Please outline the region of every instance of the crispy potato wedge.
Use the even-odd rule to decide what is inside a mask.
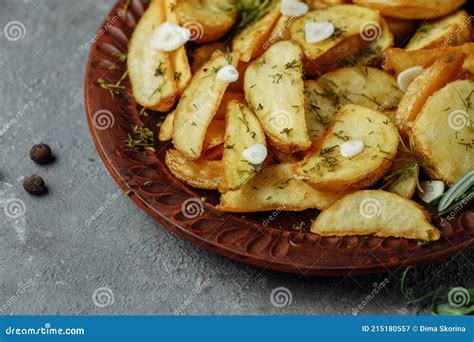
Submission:
[[[158,136],[159,141],[167,141],[172,139],[173,128],[174,116],[174,111],[169,113],[168,113],[165,119],[161,125],[160,130]]]
[[[382,112],[386,112],[396,109],[403,96],[403,94],[398,87],[396,80],[389,74],[381,70],[369,67],[350,67],[346,68],[341,68],[325,74],[318,79],[318,82],[325,88],[325,96],[331,99],[336,107],[345,104],[351,103],[360,105]]]
[[[295,163],[302,160],[295,154],[289,153],[281,151],[277,149],[270,145],[267,147],[269,154],[273,159],[273,161],[282,163],[286,162]]]
[[[148,8],[137,25],[132,35],[130,42],[127,61],[129,77],[134,97],[139,104],[150,109],[158,111],[166,112],[174,105],[177,93],[176,84],[174,80],[174,73],[169,54],[164,52],[157,51],[152,48],[149,43],[151,37],[157,27],[166,21],[166,13],[163,0],[152,0]]]
[[[382,15],[389,17],[404,19],[428,19],[442,17],[454,11],[462,5],[466,0],[418,0],[419,1],[411,0],[354,0],[354,3],[364,6],[379,10]]]
[[[336,112],[337,105],[334,103],[333,99],[323,86],[318,81],[310,80],[304,81],[305,107],[305,118],[308,132],[311,141],[317,141],[322,137],[326,130],[332,123],[332,117]]]
[[[257,144],[266,145],[265,133],[254,113],[248,107],[237,101],[231,101],[228,105],[226,117],[225,142],[223,157],[224,171],[224,179],[219,189],[222,193],[231,190],[236,190],[256,175],[261,168],[261,164],[257,165],[252,164],[243,158],[243,154],[244,150]]]
[[[251,63],[245,72],[244,87],[246,100],[259,119],[271,143],[282,151],[291,152],[298,150],[307,150],[311,145],[306,126],[304,108],[304,87],[302,65],[301,60],[302,56],[300,47],[289,41],[282,41],[271,46],[262,56]]]
[[[284,40],[291,40],[291,35],[290,28],[292,24],[296,18],[294,17],[290,17],[283,15],[281,15],[269,36],[268,40],[264,43],[263,48],[265,50],[272,45],[277,42]]]
[[[384,53],[384,59],[383,68],[390,73],[396,74],[397,75],[405,70],[414,66],[418,66],[427,67],[433,64],[437,60],[441,58],[458,55],[464,55],[467,57],[466,62],[469,56],[474,56],[474,43],[467,43],[460,46],[453,47],[449,46],[442,48],[411,51],[405,51],[404,49],[392,48],[387,49]]]
[[[318,191],[303,181],[294,176],[293,170],[294,164],[286,163],[272,165],[267,167],[239,189],[222,194],[220,204],[217,208],[221,211],[242,213],[249,212],[255,212],[275,210],[298,211],[312,208],[325,209],[344,195]]]
[[[396,116],[396,123],[403,136],[408,136],[410,130],[416,118],[427,100],[432,94],[460,76],[464,60],[464,56],[451,57],[441,58],[428,68],[423,71],[409,86],[399,105]]]
[[[240,60],[244,62],[248,62],[261,54],[264,50],[264,44],[268,39],[274,27],[281,15],[279,1],[273,0],[265,1],[262,8],[257,12],[249,13],[246,19],[252,21],[233,38],[232,45],[232,50],[240,52]]]
[[[200,43],[211,42],[219,39],[227,33],[232,28],[236,21],[237,17],[237,8],[235,0],[178,0],[176,10],[181,26],[188,28],[192,33],[193,41]]]
[[[173,78],[176,84],[177,92],[177,96],[181,96],[185,89],[189,83],[192,77],[191,69],[189,63],[185,46],[182,46],[176,50],[169,53],[170,60],[173,71]],[[176,7],[176,0],[164,0],[166,8],[166,15],[167,21],[178,26],[179,22],[175,11]]]
[[[392,237],[430,241],[440,240],[441,233],[434,227],[430,223],[428,214],[416,203],[395,194],[379,190],[364,190],[347,195],[320,214],[311,227],[311,232],[319,235],[330,236],[373,235],[381,237]]]
[[[213,148],[224,143],[225,129],[225,124],[224,120],[213,119],[208,127],[203,145],[203,150],[208,150]],[[170,112],[167,116],[161,126],[158,138],[161,141],[167,141],[172,139],[173,127],[174,116],[174,112]]]
[[[310,12],[293,23],[291,27],[291,38],[303,48],[305,71],[308,75],[314,76],[333,69],[348,56],[356,57],[364,47],[370,43],[371,30],[381,30],[379,25],[381,18],[377,11],[353,5],[337,5]],[[318,43],[308,43],[306,39],[305,30],[306,24],[315,21],[329,21],[333,23],[335,27],[335,31],[332,37]],[[346,19],[351,17],[351,21]]]
[[[408,20],[386,17],[384,17],[390,30],[394,37],[394,42],[396,46],[401,46],[405,44],[411,37],[417,28],[418,22],[415,20]]]
[[[324,191],[348,192],[370,186],[380,179],[390,166],[396,154],[399,141],[399,136],[395,127],[388,117],[381,113],[365,107],[351,104],[342,107],[334,118],[334,124],[328,128],[323,138],[318,141],[313,147],[313,151],[309,153],[301,163],[297,164],[295,170],[297,174],[305,179],[315,188]],[[355,140],[361,140],[365,146],[360,153],[347,159],[341,155],[339,144]]]
[[[411,137],[414,150],[423,162],[425,172],[433,179],[443,180],[449,186],[453,184],[462,176],[474,168],[474,155],[472,148],[474,141],[474,106],[474,82],[467,80],[459,80],[449,84],[432,95],[425,104],[414,125]]]
[[[380,29],[381,27],[381,33],[379,38],[371,41],[369,45],[361,50],[360,55],[357,59],[361,65],[380,65],[382,53],[388,48],[394,46],[394,37],[388,26],[388,25],[385,19],[381,18]]]
[[[384,188],[388,191],[409,199],[413,197],[418,183],[419,169],[420,164],[412,153],[410,153],[400,148],[388,173],[384,177]]]
[[[217,73],[219,69],[230,63],[235,66],[238,64],[238,53],[232,53],[227,55],[217,52],[212,58],[193,78],[191,82],[184,92],[182,97],[175,111],[175,115],[173,127],[173,141],[175,148],[179,151],[187,158],[193,160],[197,159],[201,154],[207,129],[218,109],[228,84],[217,79]]]
[[[215,42],[213,43],[209,43],[201,46],[197,48],[194,52],[192,56],[192,62],[191,69],[193,75],[197,73],[210,59],[214,52],[219,50],[224,53],[225,45],[220,42]]]
[[[180,153],[173,149],[168,150],[165,158],[165,162],[171,173],[179,180],[193,187],[201,189],[212,190],[217,190],[222,180],[223,170],[223,166],[222,161],[218,161],[199,159],[195,161],[191,161],[187,159]]]
[[[444,48],[449,45],[456,46],[470,41],[472,30],[471,20],[468,14],[465,10],[460,10],[446,17],[436,20],[427,21],[422,23],[406,46],[406,50],[408,51],[431,48]]]

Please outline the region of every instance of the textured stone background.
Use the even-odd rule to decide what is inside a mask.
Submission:
[[[6,199],[18,198],[25,204],[25,217],[10,219],[0,210],[0,314],[171,314],[178,312],[185,314],[348,314],[372,292],[374,283],[389,277],[388,286],[365,306],[359,314],[412,314],[424,311],[405,305],[398,289],[399,274],[364,277],[324,278],[306,278],[266,271],[236,263],[196,247],[168,232],[123,195],[102,164],[92,143],[86,123],[83,105],[83,79],[87,55],[81,47],[93,37],[103,18],[113,4],[114,0],[0,0],[0,125],[3,135],[0,139],[0,209]],[[420,292],[440,285],[472,286],[474,282],[472,252],[464,252],[443,263],[420,268],[415,283]],[[29,196],[21,189],[21,178],[34,172],[41,174],[49,185],[49,194],[41,199]],[[46,167],[35,166],[28,158],[29,147],[37,142],[45,142],[51,145],[57,157],[56,162]],[[283,308],[273,307],[269,296],[276,287],[285,287],[291,292],[292,302]],[[20,39],[9,42],[4,29],[12,21],[20,21]],[[108,289],[97,305],[93,300],[94,291],[103,287]],[[86,222],[97,211],[102,213],[91,225]]]

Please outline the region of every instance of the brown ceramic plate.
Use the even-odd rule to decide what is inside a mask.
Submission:
[[[447,224],[442,225],[440,221],[433,217],[433,222],[444,234],[440,241],[421,246],[417,242],[404,239],[356,236],[352,237],[325,237],[283,228],[304,222],[308,223],[317,216],[314,210],[297,213],[280,212],[270,224],[264,224],[264,220],[269,218],[273,213],[250,214],[245,216],[219,212],[213,207],[218,201],[218,194],[214,192],[198,191],[176,180],[168,171],[163,161],[169,143],[156,145],[156,156],[126,149],[124,142],[132,126],[143,126],[139,117],[140,107],[133,99],[127,79],[123,83],[125,88],[113,97],[96,83],[101,78],[115,85],[126,70],[126,63],[120,61],[119,55],[126,52],[130,36],[145,7],[139,0],[133,0],[125,16],[122,12],[124,1],[119,1],[111,11],[93,40],[85,78],[85,100],[87,117],[91,133],[102,160],[113,177],[138,205],[168,229],[195,244],[235,260],[264,268],[307,275],[326,275],[365,274],[393,270],[410,265],[436,261],[474,245],[474,207],[466,208]],[[143,123],[150,128],[156,125],[156,113]],[[207,198],[205,203],[199,201],[203,197]]]

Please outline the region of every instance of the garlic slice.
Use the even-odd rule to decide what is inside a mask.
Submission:
[[[258,165],[262,163],[266,158],[268,153],[267,150],[266,146],[265,146],[261,144],[256,144],[244,150],[242,153],[243,158],[251,164],[256,165]]]
[[[419,189],[418,191],[418,195],[423,202],[428,203],[432,202],[432,201],[440,196],[444,193],[445,187],[444,183],[441,181],[424,181],[419,183],[423,191],[422,193]]]
[[[188,42],[191,38],[191,34],[189,30],[185,28],[166,22],[158,27],[153,33],[150,39],[150,47],[158,51],[163,51],[168,52],[173,51],[179,48]]]
[[[332,22],[326,21],[315,21],[306,23],[305,28],[305,36],[307,43],[311,44],[320,42],[325,40],[329,38],[334,34],[335,28]]]
[[[307,4],[303,2],[296,0],[282,0],[281,3],[281,13],[286,16],[293,17],[299,17],[305,15],[309,10],[309,8]]]
[[[359,154],[362,152],[365,146],[364,142],[360,140],[353,140],[341,144],[339,145],[341,154],[343,157],[350,158]]]
[[[399,87],[403,92],[407,91],[409,86],[413,81],[414,79],[420,75],[423,71],[423,67],[419,66],[415,66],[410,68],[409,68],[400,73],[397,78],[397,82]]]
[[[217,79],[226,83],[230,83],[235,82],[239,79],[239,73],[237,69],[234,66],[230,65],[226,65],[219,70],[217,74]]]

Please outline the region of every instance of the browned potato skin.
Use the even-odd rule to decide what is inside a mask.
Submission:
[[[171,148],[166,154],[165,163],[172,174],[179,180],[186,183],[191,186],[196,188],[210,190],[217,190],[222,180],[223,168],[222,161],[207,160],[202,158],[194,161],[187,160],[181,153]]]
[[[308,76],[314,77],[330,71],[334,69],[348,56],[358,56],[363,48],[368,47],[368,42],[364,41],[359,34],[346,39],[322,55],[313,60],[308,58],[305,53],[303,61],[305,72]]]
[[[218,10],[220,3],[231,8],[231,1],[217,0],[178,0],[177,2],[176,9],[177,15],[182,26],[192,29],[196,28],[196,39],[193,40],[197,43],[203,43],[215,41],[219,39],[227,33],[232,28],[236,21],[237,17],[237,12],[236,8],[230,11]]]
[[[417,0],[354,0],[354,3],[363,6],[379,10],[382,15],[384,16],[402,19],[428,19],[441,17],[454,11],[465,3],[465,0],[433,0],[429,1]]]
[[[439,59],[430,67],[424,70],[422,74],[411,83],[407,91],[401,101],[396,116],[396,124],[404,137],[408,136],[414,121],[420,112],[429,97],[435,92],[443,87],[448,83],[458,78],[460,75],[465,57],[463,55],[449,58],[447,57]]]
[[[390,30],[394,36],[396,46],[399,46],[408,41],[410,37],[415,31],[417,27],[417,21],[413,20],[408,20],[386,17],[384,17]]]
[[[474,43],[467,43],[460,46],[453,47],[449,46],[443,49],[442,48],[411,51],[405,51],[404,49],[396,48],[389,48],[383,53],[384,59],[383,68],[390,73],[397,75],[403,71],[411,67],[416,66],[428,67],[438,59],[449,56],[457,55],[474,56]]]

